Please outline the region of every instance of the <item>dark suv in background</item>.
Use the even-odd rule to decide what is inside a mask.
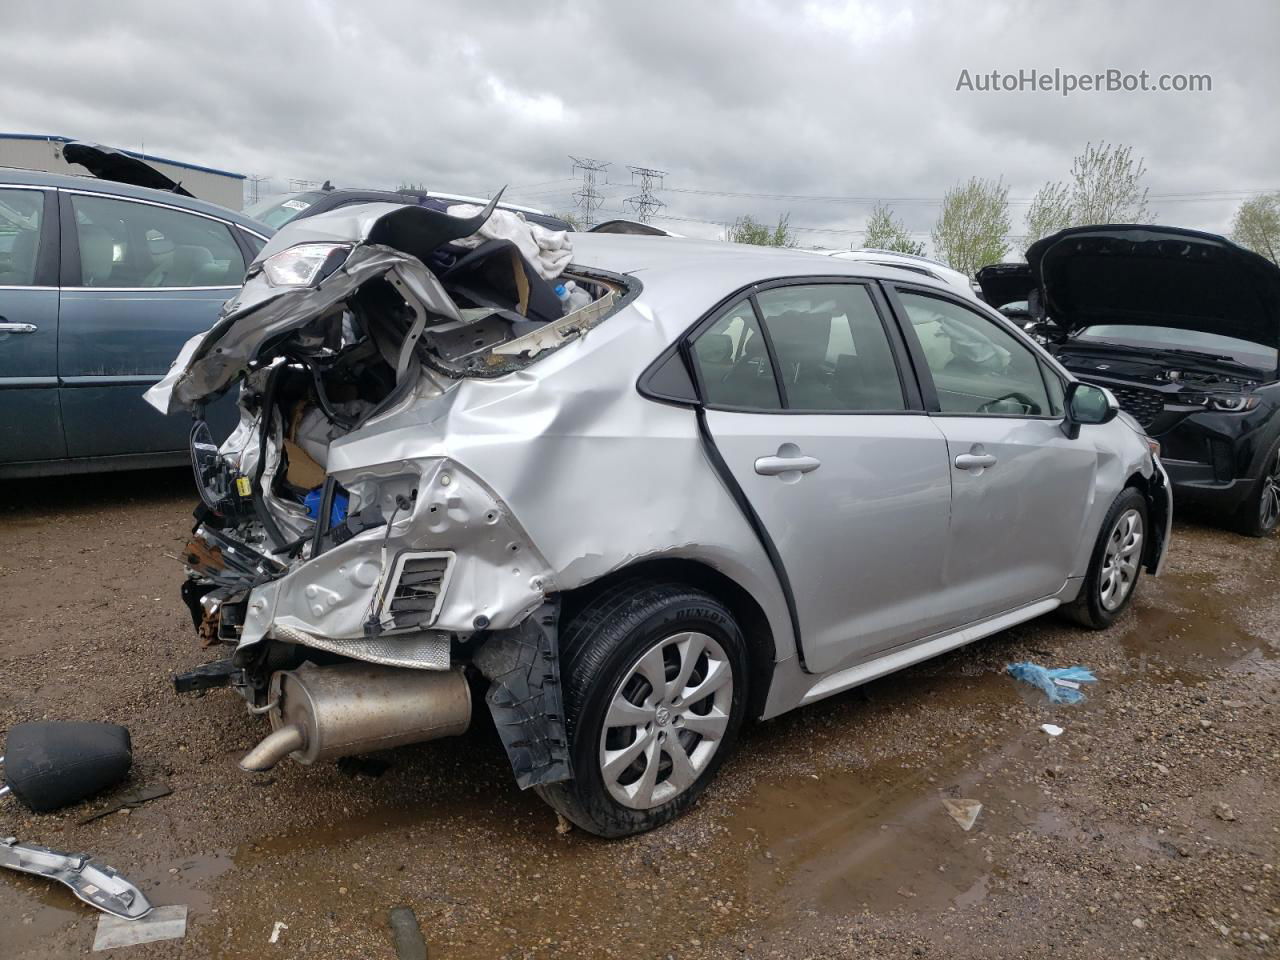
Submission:
[[[1025,264],[995,264],[978,272],[984,298],[995,307],[1027,300],[1032,330],[1070,371],[1082,380],[1109,388],[1127,413],[1161,444],[1163,461],[1180,502],[1205,502],[1247,534],[1262,537],[1280,526],[1280,266],[1217,235],[1173,227],[1134,225],[1102,225],[1066,229],[1029,247]]]

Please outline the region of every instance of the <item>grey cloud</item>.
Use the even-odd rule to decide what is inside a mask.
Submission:
[[[612,160],[605,210],[616,213],[630,190],[626,163],[667,169],[667,186],[756,193],[934,198],[970,175],[1003,176],[1015,197],[1027,197],[1045,180],[1065,177],[1073,154],[1091,139],[1131,143],[1146,159],[1152,193],[1276,188],[1280,132],[1270,101],[1280,75],[1272,47],[1280,31],[1280,7],[1268,4],[1222,8],[1199,2],[1072,3],[986,2],[947,4],[742,2],[734,5],[659,0],[641,5],[604,2],[427,4],[391,1],[357,6],[318,1],[282,12],[241,1],[202,7],[120,0],[110,8],[10,2],[6,10],[6,95],[0,103],[0,129],[70,135],[276,178],[331,179],[340,184],[385,186],[408,180],[480,195],[510,182],[513,197],[553,211],[571,207],[570,153]],[[981,94],[955,91],[959,71],[1031,68],[1085,72],[1108,69],[1210,73],[1215,87],[1207,94]],[[804,241],[840,246],[857,241],[868,205],[672,193],[663,194],[675,230],[709,236],[741,212],[769,220],[789,210],[794,224],[843,232],[804,231]],[[1225,230],[1237,200],[1152,203],[1165,222]],[[936,204],[902,203],[895,208],[911,229],[924,234],[937,214]],[[1014,207],[1015,233],[1025,207]]]

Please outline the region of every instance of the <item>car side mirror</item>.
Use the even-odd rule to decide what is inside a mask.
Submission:
[[[1065,398],[1066,415],[1063,426],[1067,436],[1071,439],[1078,437],[1080,426],[1105,424],[1116,418],[1119,412],[1119,404],[1115,397],[1109,390],[1090,384],[1076,381],[1069,384]]]

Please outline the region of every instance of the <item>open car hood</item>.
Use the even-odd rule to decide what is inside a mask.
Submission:
[[[1218,334],[1274,348],[1280,347],[1280,266],[1217,235],[1173,227],[1138,225],[1100,225],[1066,229],[1036,242],[1027,251],[1028,266],[1040,292],[1042,308],[1047,319],[1070,333],[1095,324],[1127,324],[1160,326]]]
[[[115,149],[94,144],[74,142],[65,145],[62,151],[65,161],[86,167],[96,178],[142,187],[160,190],[194,198],[193,194],[159,170],[137,157]]]
[[[1008,304],[1028,300],[1030,291],[1035,288],[1036,282],[1029,263],[996,263],[984,267],[977,272],[975,277],[981,289],[983,300],[992,307],[998,309]]]

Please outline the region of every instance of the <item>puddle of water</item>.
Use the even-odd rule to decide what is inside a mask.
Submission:
[[[52,939],[63,939],[82,923],[97,923],[97,912],[81,903],[67,888],[54,882],[5,870],[4,881],[12,885],[18,901],[16,906],[4,916],[3,940],[6,948],[5,955],[21,956],[26,952],[46,947]]]
[[[1015,771],[1020,761],[1031,759],[1032,746],[1044,735],[1014,731],[1005,742],[967,762],[979,741],[959,741],[940,752],[934,763],[883,761],[859,770],[838,770],[762,783],[730,823],[732,833],[757,851],[752,867],[752,886],[762,892],[772,887],[778,919],[796,916],[796,911],[815,906],[834,915],[869,910],[880,913],[900,908],[918,911],[970,908],[983,900],[992,877],[1004,876],[1004,866],[992,859],[986,839],[1026,828],[1047,834],[1064,829],[1036,785]],[[975,799],[984,805],[973,827],[966,833],[947,811],[942,799]]]

